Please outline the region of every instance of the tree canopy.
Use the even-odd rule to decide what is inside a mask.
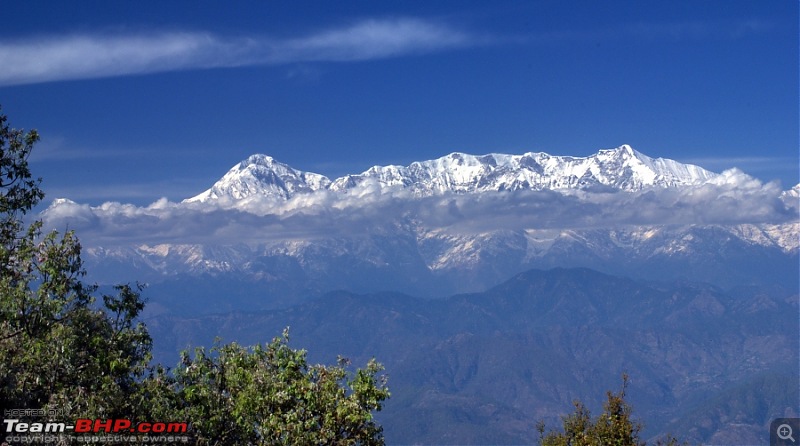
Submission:
[[[371,412],[381,410],[383,401],[389,397],[385,376],[377,376],[383,367],[373,360],[353,374],[347,372],[348,361],[342,357],[336,366],[308,365],[305,351],[288,347],[288,329],[282,335],[266,345],[246,348],[234,343],[214,346],[208,354],[203,348],[197,348],[192,357],[184,351],[181,364],[170,377],[159,371],[147,383],[149,387],[145,392],[153,406],[154,415],[161,419],[193,419],[193,428],[199,444],[286,444],[383,445],[382,428],[375,423]]]

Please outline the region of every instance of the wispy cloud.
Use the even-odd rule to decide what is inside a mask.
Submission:
[[[347,27],[328,30],[298,38],[280,40],[262,36],[229,37],[200,32],[165,32],[109,35],[105,34],[55,35],[17,40],[0,40],[0,86],[107,77],[192,69],[330,61],[334,62],[357,61],[403,56],[466,46],[480,42],[476,37],[443,24],[412,18],[389,20],[366,20]]]
[[[792,200],[782,200],[780,188],[773,183],[765,184],[736,170],[730,170],[705,184],[677,189],[657,188],[634,193],[528,191],[446,195],[421,198],[410,197],[408,191],[383,192],[367,190],[353,195],[322,191],[312,194],[302,194],[288,201],[259,197],[228,203],[173,203],[163,199],[145,207],[116,203],[107,203],[96,207],[68,202],[54,204],[40,215],[48,227],[59,229],[69,227],[78,230],[87,245],[117,245],[143,243],[260,243],[278,240],[354,237],[396,226],[406,220],[427,228],[462,234],[475,234],[496,230],[545,229],[597,229],[641,225],[667,225],[768,223],[773,224],[798,221],[798,209]]]
[[[64,80],[107,77],[182,69],[232,65],[251,50],[253,44],[246,39],[225,41],[209,34],[197,33],[160,33],[162,34],[113,36],[96,35],[49,36],[21,41],[0,43],[0,63],[4,68],[0,73],[0,85],[26,84]]]
[[[270,62],[327,61],[350,61],[393,57],[407,54],[433,51],[467,45],[475,42],[474,38],[464,33],[442,25],[413,19],[391,21],[369,20],[344,29],[338,29],[303,38],[274,43],[271,47]]]

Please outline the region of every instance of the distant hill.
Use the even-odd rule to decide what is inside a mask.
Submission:
[[[332,362],[339,353],[359,363],[374,355],[387,366],[393,396],[380,416],[389,444],[529,444],[535,440],[534,424],[539,418],[557,424],[559,414],[570,412],[572,399],[579,398],[597,410],[606,390],[617,388],[623,371],[631,375],[630,399],[650,436],[669,431],[693,442],[721,441],[726,444],[767,443],[770,418],[800,413],[798,362],[800,335],[798,324],[798,294],[776,288],[744,287],[728,291],[695,282],[651,283],[603,274],[583,267],[526,271],[485,292],[455,295],[444,299],[423,299],[395,293],[361,294],[333,292],[299,305],[277,310],[237,312],[193,317],[161,316],[146,321],[155,338],[158,358],[175,358],[175,351],[190,345],[209,345],[215,336],[248,344],[265,342],[290,325],[292,344],[308,349],[313,361]]]

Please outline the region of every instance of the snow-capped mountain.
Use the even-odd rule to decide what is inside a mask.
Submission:
[[[360,174],[347,175],[332,181],[323,175],[296,170],[265,155],[253,155],[235,166],[208,190],[185,201],[202,202],[223,198],[238,200],[254,196],[262,196],[286,200],[300,194],[326,189],[343,193],[369,188],[409,190],[415,196],[428,196],[447,193],[477,193],[489,191],[544,190],[611,188],[626,191],[636,191],[648,187],[670,187],[700,184],[713,178],[717,175],[697,166],[661,158],[653,159],[626,145],[613,149],[602,150],[588,157],[553,156],[542,152],[519,155],[498,154],[494,153],[480,156],[461,153],[453,153],[437,159],[412,163],[408,166],[375,166]]]
[[[327,188],[331,182],[327,177],[314,173],[300,171],[277,161],[268,155],[255,154],[242,161],[230,170],[208,190],[184,201],[189,202],[205,202],[211,200],[224,199],[238,200],[253,196],[265,196],[286,199],[300,193],[305,193]]]
[[[225,294],[237,290],[248,305],[265,308],[333,289],[367,292],[390,290],[429,296],[481,290],[529,268],[587,267],[610,273],[650,279],[706,281],[720,286],[777,284],[796,288],[798,276],[800,185],[785,192],[732,169],[718,175],[696,166],[661,158],[653,159],[625,145],[586,157],[554,156],[543,153],[470,155],[457,153],[404,166],[375,166],[362,173],[331,180],[322,175],[298,170],[264,155],[254,155],[236,165],[208,190],[180,203],[157,202],[146,209],[111,203],[96,208],[58,199],[44,213],[60,227],[98,228],[107,234],[93,243],[90,232],[82,232],[88,266],[99,283],[112,283],[132,277],[155,284],[154,294],[195,296],[200,301],[209,302],[224,282]],[[116,238],[122,221],[127,235],[141,222],[135,243],[104,244]],[[214,304],[236,306],[237,296]]]
[[[693,165],[683,164],[667,159],[653,159],[626,145],[613,149],[603,150],[589,157],[554,156],[544,153],[528,153],[521,155],[493,154],[478,156],[459,153],[453,153],[438,159],[412,163],[408,166],[376,166],[359,175],[349,175],[336,180],[330,185],[331,190],[345,191],[375,181],[383,188],[397,187],[409,189],[417,196],[426,196],[450,192],[471,192],[528,190],[590,189],[600,187],[607,187],[627,191],[633,191],[652,186],[667,187],[698,184],[713,178],[716,174]]]

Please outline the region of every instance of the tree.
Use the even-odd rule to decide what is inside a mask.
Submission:
[[[135,416],[140,409],[131,405],[129,396],[135,393],[150,357],[151,340],[144,326],[134,321],[145,305],[140,295],[141,286],[121,285],[116,287],[117,295],[102,295],[102,305],[95,305],[96,286],[85,285],[81,280],[86,275],[80,255],[81,246],[73,231],[60,235],[55,231],[42,235],[42,221],[35,221],[26,226],[23,219],[45,195],[39,187],[41,179],[32,179],[27,160],[38,138],[35,129],[27,133],[9,128],[6,115],[0,115],[0,272],[0,405],[5,408],[58,409],[68,420],[80,416],[109,417]]]
[[[341,357],[337,366],[308,365],[305,350],[294,350],[288,346],[288,329],[264,347],[245,348],[234,343],[214,347],[208,355],[203,348],[196,349],[193,358],[184,351],[181,364],[171,377],[162,371],[151,377],[150,401],[159,407],[154,408],[160,418],[192,420],[192,433],[196,444],[248,444],[269,445],[278,444],[383,445],[382,428],[373,420],[372,411],[381,411],[383,401],[390,396],[384,375],[378,376],[383,367],[373,360],[353,374],[347,372],[348,361]]]
[[[627,375],[623,375],[622,389],[617,394],[607,391],[607,400],[604,404],[602,413],[592,421],[590,412],[581,401],[574,401],[575,411],[571,414],[563,418],[563,432],[552,431],[546,432],[546,427],[543,422],[539,422],[536,427],[539,434],[539,442],[543,446],[646,446],[646,441],[641,440],[639,436],[643,425],[632,418],[632,408],[625,399],[625,394],[629,380]],[[670,435],[663,439],[657,440],[656,445],[675,446],[679,444],[678,440]]]

